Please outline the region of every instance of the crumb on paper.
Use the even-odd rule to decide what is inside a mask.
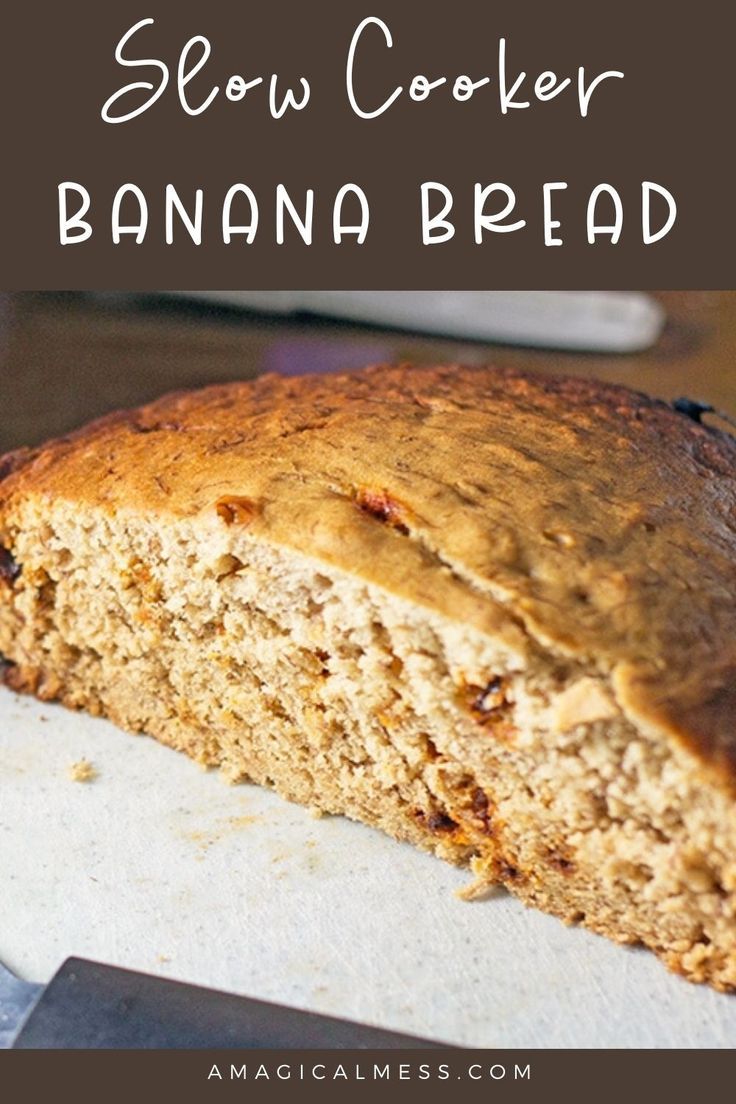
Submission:
[[[164,954],[158,954],[156,959],[157,963],[162,964],[167,964],[171,962],[171,956]]]
[[[261,822],[261,817],[256,814],[237,816],[236,818],[235,816],[228,818],[228,826],[232,829],[236,830],[242,827],[246,827]]]
[[[94,765],[84,757],[71,765],[68,770],[68,776],[72,781],[82,783],[88,783],[94,781],[98,776],[98,772]]]
[[[488,873],[479,858],[471,860],[470,869],[473,876],[470,882],[454,891],[454,896],[463,901],[481,901],[499,897],[504,897],[508,895],[508,890],[500,883],[489,880]]]
[[[487,882],[489,881],[481,877],[478,877],[469,883],[455,890],[454,895],[459,899],[466,902],[475,901],[483,901],[503,894],[503,888],[496,884]]]

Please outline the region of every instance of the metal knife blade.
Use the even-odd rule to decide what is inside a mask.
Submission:
[[[69,958],[46,987],[21,981],[5,968],[0,968],[0,1015],[2,1019],[2,1047],[25,1049],[255,1048],[272,1049],[422,1049],[442,1046],[437,1043],[323,1015],[230,994],[89,961]]]
[[[0,1049],[7,1049],[11,1047],[19,1031],[43,992],[44,985],[24,981],[18,977],[0,961]]]
[[[459,338],[548,348],[619,353],[629,353],[646,349],[658,339],[666,319],[662,307],[648,294],[636,292],[566,291],[239,291],[182,291],[165,293],[280,314],[306,313]]]

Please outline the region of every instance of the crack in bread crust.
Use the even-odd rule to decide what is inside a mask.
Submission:
[[[726,434],[684,416],[663,403],[615,386],[582,379],[538,378],[512,370],[402,367],[323,377],[271,377],[172,395],[137,411],[116,413],[58,441],[12,455],[0,484],[0,544],[11,537],[14,507],[27,489],[76,502],[145,510],[163,517],[193,516],[230,493],[262,504],[251,528],[266,539],[318,557],[442,614],[456,617],[464,586],[488,593],[487,605],[469,592],[460,614],[479,624],[500,601],[546,647],[598,663],[607,673],[619,667],[619,696],[633,721],[686,744],[711,769],[736,786],[736,601],[733,584],[736,549],[736,442]],[[426,545],[438,554],[436,567],[396,545],[394,530],[330,492],[333,484],[378,490],[406,507]],[[443,561],[465,582],[445,585]]]

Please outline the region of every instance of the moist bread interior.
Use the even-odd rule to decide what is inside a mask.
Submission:
[[[284,797],[330,813],[343,813],[474,870],[476,890],[501,882],[523,900],[624,942],[642,941],[692,978],[733,985],[733,890],[736,834],[722,829],[733,822],[733,803],[694,780],[692,756],[635,730],[619,706],[609,677],[593,667],[545,652],[499,609],[500,639],[421,609],[319,562],[250,538],[236,526],[182,522],[162,529],[142,518],[97,516],[50,505],[42,517],[29,518],[16,550],[25,566],[11,624],[4,615],[0,640],[21,659],[17,685],[150,734],[237,779],[273,786]]]

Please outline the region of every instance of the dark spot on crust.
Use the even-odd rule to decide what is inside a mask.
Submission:
[[[494,831],[491,818],[488,796],[482,788],[478,787],[473,791],[471,802],[471,808],[474,818],[481,823],[483,832],[489,835],[493,835]]]
[[[515,881],[521,877],[519,870],[505,859],[501,857],[497,862],[497,873],[499,878],[503,881]]]
[[[446,832],[453,831],[457,826],[455,822],[447,814],[440,812],[430,814],[427,820],[427,824],[430,830],[434,832]]]
[[[477,720],[482,723],[498,715],[503,708],[508,705],[505,692],[506,688],[504,679],[495,676],[483,687],[470,684],[465,687],[466,704]]]
[[[7,682],[8,676],[10,671],[17,665],[1,653],[0,654],[0,684]]]
[[[22,569],[9,550],[0,545],[0,580],[7,582],[11,584],[20,576]]]
[[[14,692],[36,694],[39,686],[40,678],[40,672],[35,670],[21,669],[15,662],[0,654],[0,682]]]
[[[736,427],[736,420],[730,415],[716,408],[711,404],[683,397],[675,400],[671,404],[674,411],[687,417],[692,421],[708,430],[713,430],[714,427],[703,421],[703,415],[711,414],[721,421],[727,423],[729,427]],[[733,436],[732,428],[728,431]]]
[[[363,488],[356,491],[355,500],[360,509],[378,520],[388,524],[402,534],[407,535],[409,531],[405,523],[406,513],[405,509],[385,491],[376,491]]]
[[[558,850],[553,849],[547,853],[546,860],[549,866],[561,873],[567,875],[572,875],[575,871],[575,863]]]
[[[19,469],[34,456],[33,450],[23,447],[0,456],[0,482],[9,476]]]
[[[701,423],[703,414],[710,413],[714,413],[713,405],[683,397],[673,400],[672,407],[678,413],[682,414],[699,424]]]
[[[477,693],[472,703],[472,708],[477,712],[483,714],[489,713],[499,708],[506,703],[504,691],[504,683],[502,679],[498,677],[493,677],[484,688]]]
[[[436,811],[427,815],[422,812],[418,814],[421,820],[426,819],[426,824],[429,830],[435,833],[444,833],[454,831],[457,827],[456,822],[446,814],[442,812]]]
[[[431,738],[427,736],[425,739],[425,752],[427,757],[430,761],[434,761],[441,757],[439,752],[435,744]]]
[[[218,515],[229,525],[235,524],[246,525],[253,521],[258,512],[258,506],[253,500],[243,496],[224,496],[218,500],[215,507]]]

